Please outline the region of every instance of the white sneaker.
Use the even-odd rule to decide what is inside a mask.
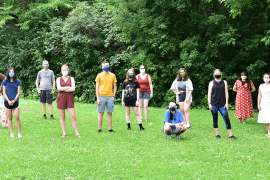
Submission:
[[[176,139],[180,139],[180,135],[176,135]]]
[[[171,135],[167,135],[167,139],[171,139]]]
[[[12,133],[11,132],[10,137],[14,138],[14,133]]]
[[[22,134],[20,133],[18,133],[18,138],[21,138],[22,136]]]

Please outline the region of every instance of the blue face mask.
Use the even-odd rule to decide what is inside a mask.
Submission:
[[[107,70],[108,72],[110,67],[109,66],[106,66],[102,69],[107,72]]]
[[[129,78],[133,78],[135,76],[133,74],[129,74],[128,76]]]
[[[12,79],[14,77],[14,73],[9,73],[9,75]]]

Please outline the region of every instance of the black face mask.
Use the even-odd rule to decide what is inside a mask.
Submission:
[[[170,120],[173,120],[173,113],[171,111],[175,111],[175,107],[171,107],[170,109],[169,107],[170,111]]]
[[[221,75],[215,75],[216,80],[217,79],[220,79]]]

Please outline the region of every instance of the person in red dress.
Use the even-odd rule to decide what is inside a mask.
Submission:
[[[74,98],[73,93],[75,90],[75,81],[73,77],[68,76],[69,67],[65,64],[61,67],[61,69],[63,76],[58,78],[57,79],[57,87],[58,91],[57,102],[57,108],[59,109],[61,128],[62,126],[63,135],[60,137],[66,137],[65,122],[65,108],[68,111],[71,119],[73,128],[77,137],[81,137],[78,132],[77,124],[74,106]]]
[[[243,71],[242,73],[241,71],[239,78],[235,83],[234,88],[233,86],[233,91],[237,92],[235,106],[235,118],[238,118],[240,123],[242,122],[242,118],[243,120],[243,124],[245,124],[248,117],[253,117],[253,105],[251,93],[255,91],[256,90],[254,85],[252,81],[248,78],[248,76],[247,72]]]

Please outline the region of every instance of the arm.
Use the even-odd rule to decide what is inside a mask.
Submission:
[[[225,90],[226,102],[225,106],[228,111],[229,109],[228,103],[229,97],[228,88],[227,83],[224,79],[225,86]]]
[[[53,83],[53,88],[51,94],[54,94],[55,90],[55,78],[52,79]]]
[[[253,84],[251,87],[251,93],[255,92],[256,90],[255,86]]]
[[[261,110],[261,105],[260,107],[261,101],[261,96],[262,98],[261,90],[261,86],[260,84],[258,95],[258,100],[257,101],[258,105],[257,103],[258,110]]]
[[[123,88],[122,93],[122,105],[125,106],[124,101],[124,92],[125,90]]]
[[[233,88],[233,91],[235,92],[239,91],[238,90],[236,86],[236,82]]]
[[[211,99],[213,85],[213,81],[212,80],[209,84],[208,91],[208,101],[209,109],[212,110]]]
[[[61,87],[60,80],[60,78],[57,78],[57,86],[58,92],[64,91],[68,89],[70,88],[68,87]]]
[[[117,89],[117,83],[115,83],[117,82],[113,83],[114,89],[113,96],[115,97]]]
[[[153,96],[153,89],[151,77],[148,75],[149,80],[148,78],[149,81],[150,91],[151,89],[150,98],[154,97]]]
[[[99,96],[99,87],[100,83],[98,82],[96,82],[96,90],[97,104],[100,105],[101,104]]]
[[[22,86],[18,86],[17,93],[15,98],[12,102],[11,100],[12,105],[16,102],[20,95],[20,87]]]
[[[8,103],[10,104],[10,100],[9,100],[7,95],[6,92],[6,86],[3,86],[3,94]]]
[[[39,94],[41,93],[40,89],[39,88],[39,78],[37,78],[36,81],[36,87]]]
[[[177,81],[175,79],[174,82],[172,84],[170,89],[177,95],[181,93],[177,92],[177,90],[175,90],[175,85]]]
[[[65,92],[74,92],[75,90],[75,81],[73,77],[71,77],[71,87],[66,87],[69,88],[64,91]]]
[[[139,88],[136,89],[137,95],[136,106],[139,106]]]

